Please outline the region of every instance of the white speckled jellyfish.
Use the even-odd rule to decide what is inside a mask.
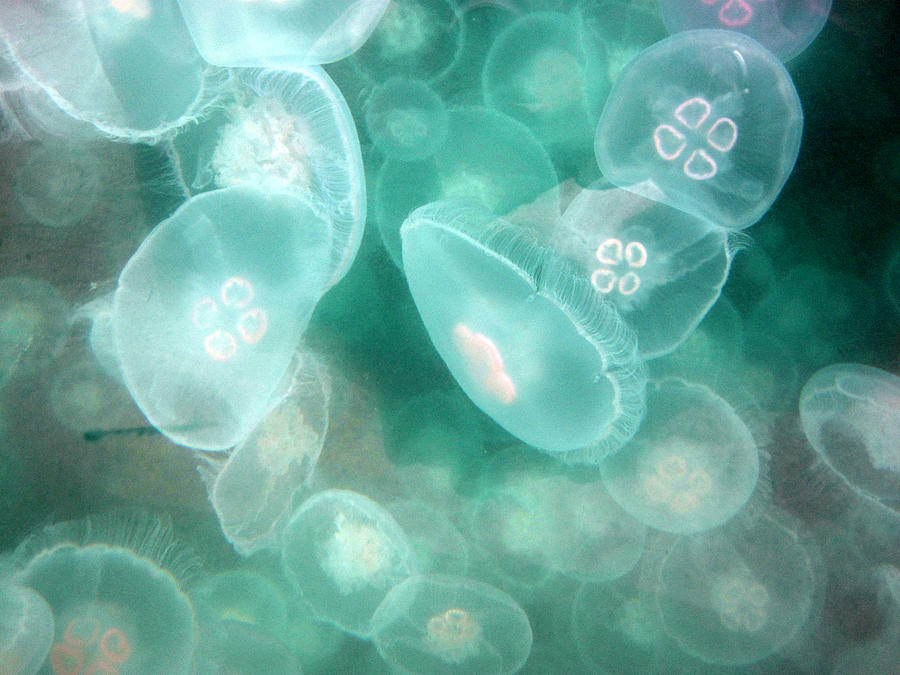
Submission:
[[[326,285],[330,271],[331,223],[301,198],[287,193],[267,193],[248,187],[238,187],[201,194],[189,200],[151,232],[122,271],[114,299],[113,322],[115,342],[126,386],[148,420],[176,443],[199,449],[222,450],[238,444],[254,429],[270,407],[311,314]]]
[[[0,569],[0,673],[7,675],[36,675],[50,650],[54,633],[54,617],[50,607],[40,594],[29,588],[19,585],[13,578],[4,578],[4,572]]]
[[[362,637],[370,637],[375,609],[393,586],[419,570],[405,534],[387,510],[363,495],[345,490],[326,490],[312,496],[295,511],[284,530],[282,540],[282,560],[284,568],[303,598],[312,608],[317,619],[334,624],[346,632]]]
[[[603,481],[613,498],[630,514],[648,526],[673,533],[693,533],[705,531],[727,522],[743,507],[755,489],[759,475],[759,456],[756,443],[749,431],[730,405],[705,386],[667,378],[648,386],[646,419],[626,450],[604,461],[600,467]]]
[[[799,406],[802,426],[810,443],[828,467],[837,474],[858,497],[898,514],[900,510],[900,378],[882,370],[860,364],[835,364],[817,371],[802,388]]]
[[[403,225],[403,264],[412,295],[433,344],[466,394],[499,424],[525,442],[570,462],[595,462],[618,449],[635,431],[643,415],[644,379],[634,337],[612,304],[598,297],[585,278],[517,229],[493,217],[483,208],[461,202],[434,202],[414,211]]]
[[[411,577],[393,588],[378,608],[373,619],[375,645],[384,660],[399,671],[423,675],[434,673],[493,673],[505,675],[518,671],[527,661],[532,645],[532,630],[526,614],[509,595],[487,584],[460,577],[429,575]]]

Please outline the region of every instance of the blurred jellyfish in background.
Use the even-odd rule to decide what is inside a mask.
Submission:
[[[721,31],[688,31],[666,39],[645,50],[626,67],[609,96],[596,132],[595,149],[601,172],[614,184],[730,229],[743,229],[757,222],[776,199],[793,168],[799,150],[803,117],[799,98],[785,66],[753,40],[737,33]]]
[[[432,156],[443,146],[447,139],[449,122],[446,108],[442,99],[422,80],[395,78],[377,86],[367,104],[365,117],[368,134],[386,157],[401,161],[420,161]]]
[[[738,520],[704,534],[680,537],[661,557],[655,570],[648,578],[646,593],[654,601],[665,631],[687,653],[708,663],[735,666],[757,662],[776,652],[797,637],[804,626],[820,610],[822,581],[816,552],[810,538],[781,524],[773,514]]]
[[[132,396],[152,424],[177,443],[200,449],[221,450],[241,442],[266,414],[284,376],[315,305],[326,286],[330,274],[331,223],[309,204],[291,193],[267,193],[248,187],[235,187],[194,196],[152,231],[121,273],[114,303],[113,320],[115,342],[125,382]]]
[[[387,509],[406,534],[421,572],[431,574],[442,574],[465,575],[469,568],[470,561],[469,544],[445,514],[421,502],[413,500],[404,500],[386,504]]]
[[[373,639],[380,655],[393,667],[402,671],[424,675],[430,673],[494,673],[505,675],[518,671],[526,662],[532,646],[532,631],[526,614],[509,595],[487,584],[459,577],[429,575],[411,577],[393,588],[375,612]]]
[[[726,29],[740,32],[754,39],[784,61],[794,58],[806,49],[818,35],[826,23],[831,8],[832,0],[661,0],[660,7],[666,27],[672,34],[691,29]]]
[[[7,41],[10,55],[18,68],[47,92],[56,105],[73,117],[91,123],[102,133],[118,139],[133,142],[156,140],[194,119],[213,98],[215,87],[208,75],[208,68],[194,47],[174,0],[114,2],[108,0],[68,1],[36,4],[23,0],[11,0],[0,9],[0,36]]]
[[[722,525],[738,513],[753,493],[759,477],[759,455],[754,438],[730,405],[707,387],[674,379],[655,382],[648,387],[647,417],[626,450],[605,460],[600,466],[603,481],[613,498],[636,519],[653,528],[676,533],[697,533]]]
[[[866,673],[891,672],[900,657],[900,569],[893,565],[885,564],[873,571],[878,583],[878,603],[885,615],[884,626],[878,636],[846,651],[838,659],[833,671],[833,675],[850,675],[854,673]]]
[[[431,203],[415,211],[403,225],[403,263],[410,289],[431,341],[466,394],[500,425],[522,440],[567,461],[594,462],[615,451],[633,435],[643,415],[644,379],[634,337],[611,303],[597,297],[593,289],[567,265],[519,231],[478,206],[452,201]]]
[[[43,281],[24,277],[7,277],[0,280],[0,389],[14,378],[22,379],[35,376],[57,357],[61,350],[67,331],[65,320],[68,310],[65,302],[55,288]]]
[[[503,215],[542,196],[541,202],[550,213],[558,214],[557,176],[546,150],[523,124],[501,113],[483,108],[465,107],[450,109],[447,142],[431,157],[420,162],[404,162],[391,159],[385,162],[378,173],[375,192],[375,215],[382,241],[396,264],[402,267],[400,227],[413,210],[432,201],[445,200],[464,200],[479,204],[495,215]]]
[[[570,203],[550,235],[550,244],[553,249],[576,262],[595,290],[613,303],[623,318],[636,333],[641,354],[647,360],[673,351],[688,337],[718,299],[727,278],[733,253],[728,233],[688,214],[621,189],[606,190],[590,188],[581,191]]]
[[[201,469],[207,484],[210,499],[225,536],[240,554],[247,555],[264,548],[277,548],[281,526],[291,514],[292,499],[297,492],[310,481],[323,446],[327,429],[331,382],[324,364],[311,352],[298,352],[287,392],[278,405],[268,412],[257,428],[225,458],[207,457],[207,465]]]
[[[3,570],[0,562],[0,671],[6,675],[36,675],[50,650],[54,634],[54,616],[50,607],[41,595],[29,588],[19,585],[8,570]]]
[[[346,632],[362,637],[371,636],[372,618],[376,608],[391,588],[419,569],[405,534],[387,510],[363,495],[343,490],[326,490],[311,497],[296,510],[285,528],[282,539],[282,561],[287,574],[318,620],[334,624]]]
[[[388,4],[388,0],[331,0],[324,2],[312,0],[224,0],[211,4],[203,0],[178,0],[188,28],[202,56],[210,63],[220,66],[295,68],[310,65],[329,63],[347,57],[362,45],[374,29]]]
[[[328,285],[333,285],[347,272],[360,247],[366,216],[366,196],[361,156],[356,128],[342,95],[324,70],[314,67],[291,72],[270,70],[244,69],[233,71],[217,112],[172,140],[169,147],[177,178],[188,195],[217,188],[246,185],[268,192],[290,192],[310,202],[332,226],[331,268]]]
[[[895,515],[900,514],[900,378],[883,370],[859,364],[835,364],[817,371],[805,384],[800,396],[800,419],[807,438],[822,460],[850,489],[855,495],[869,503],[882,507]]]

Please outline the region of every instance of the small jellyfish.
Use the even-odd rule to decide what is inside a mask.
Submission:
[[[285,528],[282,539],[282,559],[285,570],[319,620],[334,624],[346,632],[362,637],[370,636],[374,611],[392,587],[419,570],[405,534],[390,514],[377,503],[360,494],[342,490],[326,490],[311,497],[296,510]]]
[[[226,538],[244,556],[265,548],[276,548],[281,527],[290,515],[293,497],[311,478],[323,446],[328,425],[328,411],[331,383],[324,365],[313,353],[298,353],[288,390],[279,404],[268,412],[257,428],[222,461],[217,457],[207,457],[208,466],[203,469],[208,487],[209,497]]]
[[[602,480],[613,498],[631,515],[648,526],[673,533],[697,533],[716,527],[730,520],[745,504],[755,489],[759,475],[759,453],[752,435],[730,405],[705,386],[674,379],[664,379],[647,388],[647,417],[626,450],[606,460],[600,466]]]
[[[721,528],[699,535],[680,537],[651,574],[651,597],[655,602],[665,630],[686,653],[710,663],[733,666],[754,663],[777,651],[790,642],[813,614],[818,598],[818,573],[817,558],[804,537],[781,524],[772,514],[745,520],[737,519]]]
[[[334,62],[349,56],[367,40],[384,13],[389,0],[330,0],[326,2],[303,0],[288,2],[284,0],[224,0],[211,4],[203,0],[178,0],[188,28],[203,58],[217,66],[240,67],[271,67],[287,70],[304,66]]]
[[[443,101],[427,84],[420,80],[394,78],[377,87],[368,101],[365,115],[366,125],[370,136],[377,147],[389,158],[401,161],[420,161],[432,156],[445,144],[448,134],[448,114]]]
[[[7,277],[0,280],[0,389],[11,379],[30,377],[43,369],[60,353],[67,330],[66,325],[68,307],[57,291],[44,281],[23,277]]]
[[[54,634],[54,617],[50,607],[41,595],[29,588],[21,586],[11,579],[3,578],[3,573],[0,569],[0,673],[7,675],[36,675],[50,650]]]
[[[679,33],[645,50],[624,69],[608,98],[596,131],[595,152],[602,174],[614,184],[729,229],[743,229],[757,222],[773,203],[793,169],[800,145],[803,116],[799,98],[786,68],[754,40],[730,31],[701,30]]]
[[[187,195],[211,189],[247,185],[269,192],[289,192],[313,203],[332,224],[332,240],[330,287],[346,274],[360,247],[366,216],[366,194],[359,140],[352,117],[341,92],[322,68],[310,67],[294,72],[246,68],[232,73],[227,93],[222,95],[218,111],[171,140],[168,149],[177,175]]]
[[[211,577],[191,592],[201,627],[213,633],[217,626],[225,622],[238,622],[248,625],[265,634],[279,639],[285,634],[287,627],[287,606],[283,591],[265,576],[252,570],[227,570]]]
[[[587,281],[549,251],[540,247],[522,232],[479,207],[462,202],[434,202],[415,211],[403,225],[403,263],[410,289],[431,341],[468,397],[505,429],[527,443],[567,461],[594,462],[618,449],[635,431],[643,415],[644,379],[634,337],[611,303],[598,297]]]
[[[835,364],[817,371],[805,384],[800,395],[799,410],[803,429],[810,443],[825,463],[859,498],[900,515],[900,377],[873,367],[857,364]]]
[[[42,225],[57,228],[68,227],[81,221],[93,210],[101,193],[104,179],[100,161],[89,149],[68,144],[56,143],[42,143],[30,147],[22,164],[16,168],[13,183],[16,197],[29,216]]]
[[[115,295],[113,313],[114,338],[124,379],[133,398],[151,423],[175,442],[199,449],[222,450],[241,442],[267,413],[315,305],[327,284],[331,246],[330,223],[306,202],[289,193],[264,193],[249,187],[235,187],[194,196],[152,231],[122,271]]]
[[[688,338],[719,297],[729,273],[733,252],[728,233],[686,213],[621,189],[608,190],[589,188],[581,191],[572,200],[550,235],[550,246],[575,262],[589,279],[596,292],[611,300],[637,335],[640,352],[648,360],[673,351]]]
[[[393,588],[377,609],[373,621],[373,638],[379,653],[388,664],[404,672],[420,674],[459,672],[510,674],[519,670],[527,661],[532,645],[532,630],[526,614],[509,595],[487,584],[460,577],[438,575],[413,576]]]
[[[820,33],[826,22],[833,0],[661,0],[660,7],[663,19],[668,30],[672,34],[691,29],[726,29],[740,32],[754,39],[784,61],[794,58],[806,49]]]

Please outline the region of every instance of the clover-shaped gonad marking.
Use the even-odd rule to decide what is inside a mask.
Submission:
[[[738,128],[734,121],[726,117],[720,117],[707,126],[712,110],[710,103],[703,98],[695,97],[683,101],[674,111],[673,115],[678,125],[660,124],[653,133],[654,145],[659,156],[667,162],[686,157],[682,166],[685,175],[694,180],[708,180],[718,173],[718,165],[714,155],[727,153],[734,147],[738,136]]]
[[[646,247],[640,242],[634,241],[624,244],[620,239],[610,238],[599,244],[595,254],[597,259],[603,266],[595,270],[591,276],[591,282],[595,289],[601,293],[607,294],[616,290],[623,295],[627,296],[633,294],[640,288],[641,280],[637,272],[646,265],[648,258]]]
[[[198,328],[209,331],[203,340],[204,350],[212,360],[224,362],[236,355],[239,339],[246,344],[255,344],[264,336],[268,328],[268,315],[263,309],[257,307],[247,308],[254,299],[254,288],[248,280],[238,277],[231,277],[224,282],[220,289],[219,302],[208,296],[203,298],[195,304],[192,313],[192,321]]]

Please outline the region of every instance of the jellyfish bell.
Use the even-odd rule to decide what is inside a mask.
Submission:
[[[624,69],[606,102],[595,136],[595,153],[602,173],[614,184],[729,229],[743,229],[757,222],[774,202],[792,170],[799,151],[803,116],[798,94],[785,67],[754,40],[730,31],[698,30],[675,34],[645,50]]]
[[[568,461],[593,462],[618,449],[634,432],[643,414],[643,372],[633,336],[612,305],[596,297],[586,281],[578,278],[571,268],[509,224],[500,221],[482,208],[461,202],[434,202],[414,211],[403,225],[403,264],[412,295],[433,344],[466,394],[499,424],[527,443]]]
[[[12,578],[3,578],[6,574],[0,569],[0,672],[11,675],[34,675],[38,673],[50,650],[54,634],[54,617],[51,608],[40,594],[30,588],[20,585]]]
[[[249,187],[235,187],[194,196],[152,231],[122,271],[114,298],[113,317],[114,338],[125,383],[147,419],[176,443],[200,449],[220,450],[236,445],[252,431],[268,410],[330,273],[331,223],[316,206],[289,193],[264,193]]]
[[[402,161],[420,161],[433,155],[443,146],[447,139],[449,121],[445,103],[424,81],[401,78],[394,78],[378,86],[368,100],[365,114],[366,126],[370,136],[376,145],[386,156]]]

